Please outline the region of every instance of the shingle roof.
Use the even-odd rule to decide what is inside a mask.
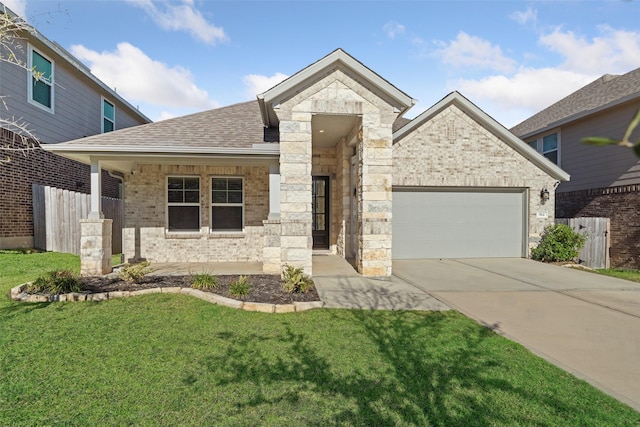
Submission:
[[[279,133],[277,128],[264,128],[261,118],[259,105],[257,100],[232,105],[184,116],[83,138],[63,143],[67,146],[131,146],[157,148],[180,146],[198,148],[198,147],[251,148],[253,144],[268,142],[279,142]],[[393,124],[394,131],[407,124],[411,120],[400,117]]]
[[[511,132],[518,136],[528,135],[543,129],[554,123],[578,114],[594,110],[625,98],[640,97],[640,67],[623,75],[605,75],[536,114],[512,128]]]
[[[181,146],[188,147],[220,147],[251,148],[253,144],[265,142],[273,142],[273,136],[263,128],[258,101],[250,101],[180,117],[119,130],[112,132],[79,139],[65,143],[68,147],[74,145],[83,146],[91,145],[102,146],[128,146],[151,147],[157,148]]]

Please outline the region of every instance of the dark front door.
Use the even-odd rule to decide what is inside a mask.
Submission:
[[[329,249],[329,177],[321,176],[312,176],[312,225],[313,249]]]

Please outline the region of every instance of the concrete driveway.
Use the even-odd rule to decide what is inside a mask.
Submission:
[[[497,332],[525,346],[538,355],[581,378],[640,411],[640,284],[568,268],[544,264],[526,259],[500,259],[421,260],[393,261],[393,272],[396,277],[433,296],[453,308],[493,329]]]

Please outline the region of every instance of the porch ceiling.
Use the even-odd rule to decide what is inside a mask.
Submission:
[[[312,143],[314,147],[321,148],[329,148],[334,147],[339,140],[343,137],[347,137],[354,128],[359,127],[361,119],[359,116],[345,115],[314,115],[312,118]]]

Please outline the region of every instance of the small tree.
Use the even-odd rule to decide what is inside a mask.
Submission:
[[[21,35],[25,32],[34,33],[36,30],[22,19],[11,12],[3,6],[0,10],[0,61],[8,63],[24,69],[28,70],[27,64],[21,59],[24,55],[23,46],[16,41],[21,39]],[[4,128],[11,132],[14,138],[8,139],[0,139],[0,164],[11,161],[10,153],[17,152],[26,156],[29,152],[40,148],[40,144],[38,139],[25,121],[14,117],[0,115],[0,128]],[[43,74],[31,68],[32,75],[37,79],[43,78]],[[8,112],[8,107],[6,103],[5,97],[0,95],[0,102]]]
[[[576,232],[568,226],[563,224],[557,224],[546,226],[538,246],[532,250],[532,258],[536,260],[547,262],[556,262],[573,260],[577,257],[586,240],[586,236]]]

